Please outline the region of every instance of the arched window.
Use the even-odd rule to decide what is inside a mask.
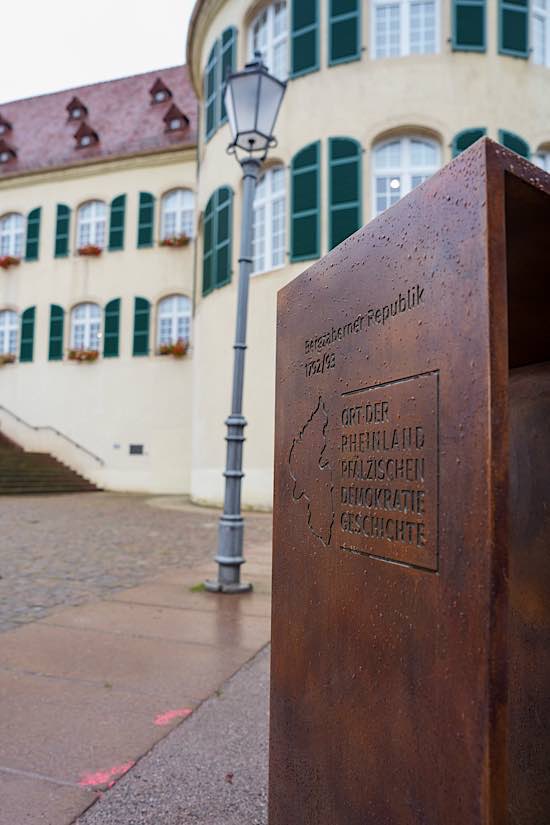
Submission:
[[[157,346],[176,344],[180,341],[184,342],[188,342],[190,337],[191,317],[191,302],[188,297],[181,295],[171,295],[159,301],[158,306],[157,339]]]
[[[288,76],[288,36],[287,7],[286,0],[278,0],[264,7],[251,23],[249,34],[249,51],[251,60],[257,50],[261,53],[262,59],[271,74],[282,80],[286,80]]]
[[[375,58],[397,57],[412,54],[429,54],[438,51],[438,0],[373,0],[373,53]]]
[[[539,151],[534,155],[532,159],[535,164],[547,172],[550,172],[550,149],[546,148],[537,150]]]
[[[254,201],[252,241],[253,245],[253,271],[257,273],[270,270],[284,264],[285,256],[286,193],[285,188],[285,171],[283,166],[269,168],[259,179],[256,187]]]
[[[16,355],[17,349],[18,328],[19,328],[18,316],[16,312],[9,310],[0,311],[0,355]]]
[[[179,237],[184,235],[190,238],[194,236],[194,193],[186,189],[176,189],[165,194],[162,199],[161,206],[161,240]]]
[[[550,66],[550,0],[532,0],[532,31],[533,61],[537,64]]]
[[[405,195],[432,175],[440,167],[440,147],[436,141],[418,137],[403,137],[389,140],[375,146],[373,153],[374,181],[374,214],[379,214],[397,202]]]
[[[77,305],[72,309],[71,316],[71,348],[75,350],[92,350],[99,351],[100,347],[101,327],[101,309],[97,304],[91,303],[82,303]]]
[[[24,217],[18,213],[11,213],[0,218],[0,256],[9,256],[21,258],[23,254],[24,244],[25,224]]]
[[[105,246],[106,233],[107,213],[106,204],[101,201],[95,200],[86,202],[79,207],[77,215],[77,248],[80,249],[89,245],[96,246],[102,248]]]

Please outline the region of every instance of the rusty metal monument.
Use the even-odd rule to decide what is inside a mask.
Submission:
[[[547,825],[550,820],[550,176],[485,138],[280,291],[278,318],[269,825]]]

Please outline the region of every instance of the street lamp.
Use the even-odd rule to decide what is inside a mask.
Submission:
[[[252,267],[252,226],[254,193],[260,169],[269,149],[276,145],[273,130],[286,87],[285,83],[270,75],[262,62],[260,53],[256,52],[254,61],[246,65],[243,71],[229,74],[223,95],[233,141],[228,148],[229,154],[235,154],[243,173],[243,201],[236,325],[231,412],[225,423],[227,427],[227,448],[225,478],[224,510],[219,523],[218,551],[215,560],[218,564],[218,579],[205,581],[206,589],[213,592],[236,593],[249,591],[253,585],[240,581],[240,567],[244,563],[243,552],[244,521],[241,512],[242,455],[246,420],[242,413],[249,280]]]

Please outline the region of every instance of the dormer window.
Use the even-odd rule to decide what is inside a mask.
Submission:
[[[79,98],[75,96],[69,103],[66,108],[68,112],[69,120],[83,120],[88,113],[86,106],[81,102]]]
[[[87,123],[82,123],[74,136],[76,141],[76,148],[86,148],[96,144],[99,142],[99,136]]]
[[[150,94],[152,99],[151,101],[153,104],[165,102],[172,97],[172,92],[160,78],[157,79],[150,90]]]
[[[16,158],[17,154],[16,150],[11,147],[6,141],[0,138],[0,163],[3,164],[7,163],[12,159]]]
[[[189,120],[185,114],[174,104],[173,104],[165,115],[163,119],[166,125],[166,131],[177,131],[186,128],[189,124]]]

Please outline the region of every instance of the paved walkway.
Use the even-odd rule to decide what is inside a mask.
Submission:
[[[216,536],[217,513],[185,505],[181,511],[149,507],[142,498],[101,495],[1,500],[2,534],[10,540],[0,550],[4,578],[0,584],[11,608],[3,613],[5,624],[24,623],[0,634],[0,825],[69,825],[98,798],[98,793],[112,785],[175,726],[190,724],[198,707],[265,645],[269,639],[270,565],[269,516],[255,515],[248,518],[246,573],[255,583],[254,593],[228,597],[197,591],[196,585],[216,571],[209,559]],[[84,602],[76,607],[60,606],[74,600]],[[39,607],[43,618],[32,621]],[[26,580],[15,596],[20,577]]]
[[[223,686],[222,690],[209,699],[186,721],[164,739],[78,820],[78,825],[267,825],[268,729],[269,649],[264,649]]]
[[[83,603],[138,584],[164,570],[211,561],[216,549],[218,515],[216,511],[191,506],[182,498],[99,493],[82,495],[0,497],[0,631],[46,616],[57,606]],[[252,543],[270,541],[271,520],[269,514],[247,514],[246,539]]]

